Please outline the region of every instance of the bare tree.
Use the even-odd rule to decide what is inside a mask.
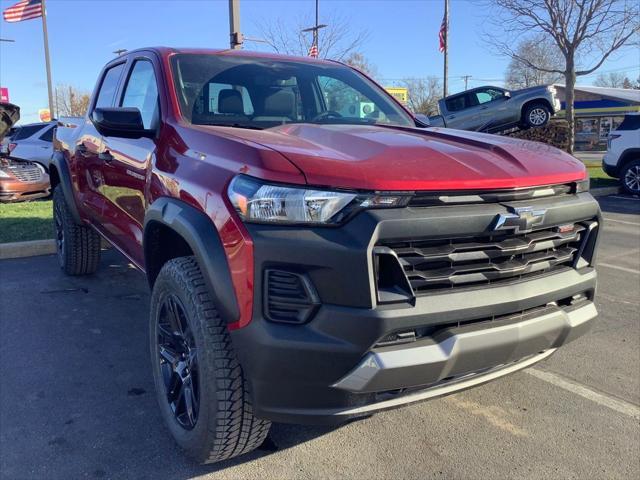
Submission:
[[[323,58],[343,61],[348,58],[350,54],[357,52],[367,39],[369,34],[366,30],[354,29],[353,22],[350,18],[334,13],[329,13],[323,16],[322,21],[328,26],[319,30],[319,57]],[[276,20],[267,20],[259,22],[256,26],[260,36],[275,52],[290,55],[307,56],[312,43],[312,35],[308,32],[302,32],[303,29],[313,24],[312,20],[307,17],[300,18],[294,22],[285,22],[281,17]]]
[[[598,75],[598,76],[594,83],[595,86],[615,88],[624,88],[625,80],[630,84],[629,80],[626,77],[623,73],[614,72],[610,72],[607,74],[603,73]]]
[[[70,85],[57,85],[55,89],[55,101],[57,113],[58,116],[84,116],[88,110],[90,99],[90,93],[78,90]]]
[[[377,67],[370,62],[363,54],[353,51],[343,60],[346,64],[356,68],[372,78],[376,78],[378,76],[378,72]]]
[[[639,14],[636,2],[624,0],[489,0],[496,8],[487,22],[494,26],[485,36],[500,52],[518,60],[531,67],[549,73],[559,73],[564,76],[565,84],[566,118],[569,124],[569,134],[570,150],[574,147],[574,106],[576,77],[594,72],[609,58],[611,54],[630,42],[633,36],[637,35],[639,26]],[[564,58],[563,68],[551,68],[539,65],[520,55],[513,47],[518,40],[542,33],[552,40]]]
[[[532,64],[538,65],[548,70],[554,69],[558,70],[563,67],[563,60],[562,55],[553,42],[546,35],[538,35],[531,38],[522,40],[517,46],[515,51],[518,57],[512,57],[507,69],[506,80],[506,84],[508,88],[516,89],[548,84],[552,84],[557,82],[562,78],[562,74],[535,69],[530,66]],[[526,58],[528,62],[523,62],[518,58]]]
[[[427,115],[434,115],[438,114],[438,100],[443,96],[443,89],[439,78],[431,76],[426,78],[409,78],[405,79],[401,82],[408,90],[408,108],[415,113],[421,113]]]

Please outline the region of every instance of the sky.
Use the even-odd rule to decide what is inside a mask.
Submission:
[[[228,0],[46,0],[53,83],[71,85],[82,90],[91,91],[103,65],[115,56],[113,50],[155,46],[227,48],[229,39]],[[410,77],[442,76],[443,55],[438,51],[438,33],[443,14],[443,0],[320,0],[320,24],[324,15],[333,13],[347,19],[355,31],[368,30],[368,38],[359,50],[374,65],[383,84],[392,84],[394,80]],[[22,107],[22,123],[38,121],[38,109],[47,108],[47,95],[41,19],[9,24],[0,18],[0,38],[13,39],[14,43],[0,42],[0,85],[9,89],[10,100]],[[464,89],[463,75],[470,75],[469,87],[491,84],[501,86],[509,60],[496,55],[480,38],[486,23],[487,8],[476,2],[463,0],[450,0],[449,91],[454,92]],[[315,0],[240,0],[242,33],[249,37],[260,37],[259,23],[281,20],[295,28],[301,17],[314,18]],[[627,48],[612,56],[594,75],[579,78],[578,84],[592,84],[599,72],[621,71],[633,79],[640,77],[640,50]],[[246,42],[245,49],[263,51],[270,48],[262,43]],[[19,0],[0,0],[0,8],[4,10]]]

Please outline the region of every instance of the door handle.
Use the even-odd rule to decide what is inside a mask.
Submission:
[[[456,117],[455,115],[451,115],[446,118],[451,119],[457,118]]]
[[[114,158],[108,150],[104,150],[106,151],[99,153],[98,158],[103,161],[107,163],[111,163],[112,162]]]
[[[479,109],[484,110],[488,109],[488,107],[486,106],[482,107]]]

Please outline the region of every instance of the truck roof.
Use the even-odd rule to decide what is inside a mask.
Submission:
[[[196,54],[233,56],[270,59],[279,60],[286,60],[302,62],[330,64],[334,65],[339,62],[332,60],[327,60],[304,56],[285,55],[275,53],[244,50],[226,49],[188,48],[183,48],[160,46],[139,48],[128,51],[123,55],[128,55],[142,51],[153,51],[163,58],[173,54]]]

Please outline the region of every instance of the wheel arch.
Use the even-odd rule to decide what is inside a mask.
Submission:
[[[629,148],[624,151],[620,156],[617,169],[618,169],[618,172],[622,172],[623,169],[631,162],[636,159],[640,159],[640,148]]]
[[[75,222],[81,224],[82,222],[75,200],[69,168],[62,152],[55,151],[52,157],[49,169],[50,182],[52,191],[59,185],[60,185],[70,212]]]
[[[524,103],[521,108],[521,119],[524,120],[524,116],[527,108],[535,104],[542,104],[549,108],[550,114],[552,115],[555,113],[553,107],[549,101],[544,98],[540,97],[533,99],[529,100]]]
[[[172,198],[162,197],[152,203],[145,214],[143,240],[145,267],[149,284],[152,289],[162,267],[166,261],[182,256],[194,255],[201,269],[219,315],[227,323],[232,323],[238,320],[240,313],[225,250],[219,235],[213,223],[205,213],[182,201]]]

